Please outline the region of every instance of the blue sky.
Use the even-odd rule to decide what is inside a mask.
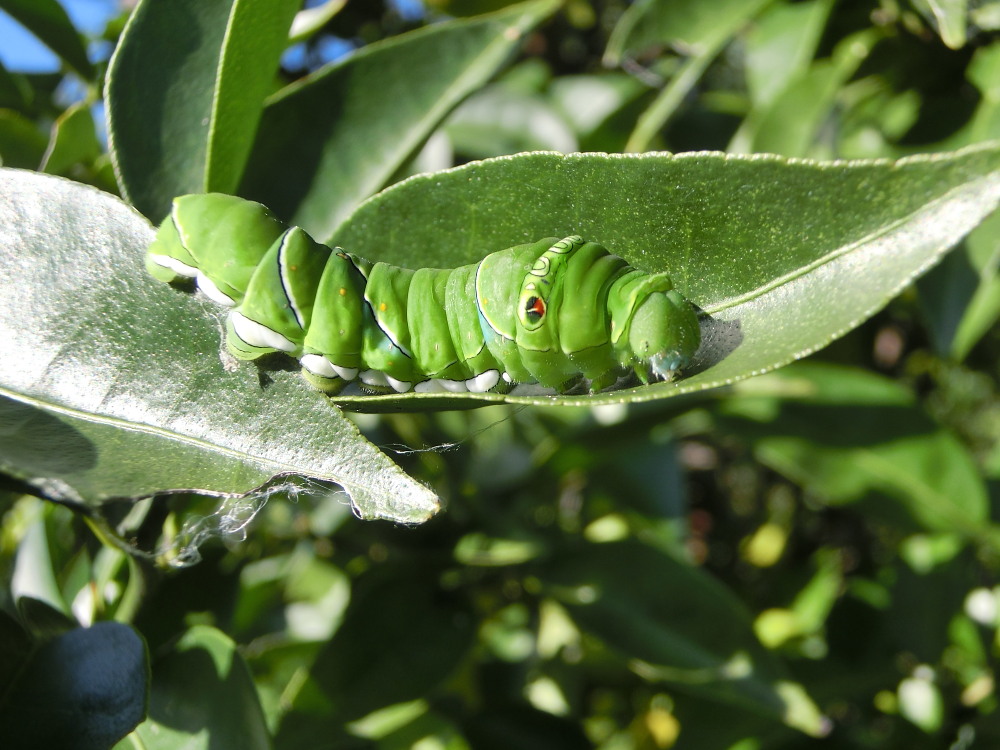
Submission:
[[[59,63],[56,57],[30,33],[0,10],[0,38],[3,42],[0,46],[0,62],[10,70],[21,72],[53,72],[59,70]],[[119,12],[119,0],[60,0],[63,6],[78,29],[91,36],[95,36],[101,32],[109,19]],[[420,0],[391,0],[400,14],[409,18],[420,17],[422,10]]]
[[[51,72],[59,70],[59,62],[55,55],[29,32],[0,10],[0,38],[3,42],[0,46],[0,60],[8,69],[21,72]],[[102,31],[107,20],[118,12],[118,0],[62,0],[62,4],[77,28],[90,35],[96,35]]]

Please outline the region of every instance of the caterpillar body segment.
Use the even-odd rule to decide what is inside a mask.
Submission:
[[[147,267],[156,278],[170,282],[192,279],[209,297],[231,308],[227,322],[227,347],[237,357],[250,360],[279,350],[299,359],[308,382],[333,395],[355,380],[367,392],[506,392],[517,384],[536,383],[561,393],[584,386],[594,391],[609,387],[630,370],[644,383],[672,379],[690,360],[701,338],[695,309],[676,291],[667,275],[642,273],[600,245],[575,236],[545,239],[491,253],[478,263],[451,269],[409,269],[369,261],[317,242],[300,228],[283,226],[261,205],[230,196],[211,194],[178,197],[147,253]]]

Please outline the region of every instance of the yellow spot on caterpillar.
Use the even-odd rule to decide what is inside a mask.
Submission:
[[[297,265],[290,265],[289,267],[292,272],[299,270]]]
[[[387,309],[387,304],[383,302],[379,304],[379,310],[384,313]]]
[[[339,289],[339,292],[340,296],[346,296],[347,292],[346,288],[343,288],[343,287]]]

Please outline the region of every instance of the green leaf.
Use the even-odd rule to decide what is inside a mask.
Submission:
[[[32,96],[31,86],[23,74],[12,73],[0,62],[0,108],[7,108],[22,111],[28,109]]]
[[[443,129],[450,139],[456,151],[467,156],[482,158],[532,150],[549,150],[567,153],[577,150],[577,141],[569,126],[542,97],[534,94],[512,91],[500,84],[485,88],[462,103],[448,120]]]
[[[987,532],[988,502],[986,489],[976,466],[964,446],[946,430],[935,424],[914,402],[913,394],[889,379],[856,370],[817,363],[803,363],[758,381],[744,394],[727,401],[722,413],[747,420],[743,426],[728,418],[723,421],[729,431],[751,436],[757,458],[831,504],[852,503],[874,495],[867,508],[891,498],[905,511],[911,522],[932,530],[952,532],[991,543],[996,537]],[[780,400],[766,396],[752,398],[752,391],[768,387],[789,394]]]
[[[943,356],[954,356],[960,360],[966,356],[972,345],[990,329],[1000,311],[996,280],[997,265],[1000,260],[1000,213],[994,213],[973,231],[956,250],[948,254],[942,262],[918,280],[917,287],[928,331],[937,353]],[[976,262],[981,250],[991,250],[993,255]]]
[[[992,248],[994,255],[990,262],[979,269],[978,283],[962,313],[961,318],[953,329],[949,327],[945,335],[939,337],[939,341],[954,358],[960,361],[964,360],[979,340],[991,330],[1000,318],[1000,244],[997,232],[1000,227],[1000,214],[995,214],[968,238],[967,247],[984,246]],[[949,342],[947,332],[952,334]]]
[[[730,702],[782,721],[809,734],[819,735],[825,731],[825,720],[800,686],[788,680],[782,662],[762,647],[754,635],[751,618],[739,600],[714,579],[697,568],[679,562],[657,550],[634,541],[589,545],[559,556],[538,573],[543,585],[565,605],[579,627],[629,658],[634,671],[654,682],[666,682],[679,689],[716,701]]]
[[[68,108],[57,119],[53,126],[52,133],[48,147],[42,161],[41,170],[50,174],[66,174],[75,165],[82,163],[91,163],[101,155],[102,149],[96,130],[90,107],[87,103],[82,102]]]
[[[346,4],[347,0],[327,0],[320,4],[300,10],[295,16],[289,31],[290,42],[299,42],[319,32]]]
[[[937,350],[961,361],[967,357],[973,346],[993,327],[1000,315],[1000,214],[995,213],[971,233],[953,259],[928,275],[920,287],[921,301],[929,318],[930,328]],[[995,43],[977,49],[966,71],[966,77],[979,90],[981,98],[972,118],[955,140],[974,142],[1000,137],[1000,43]]]
[[[493,15],[432,26],[365,47],[349,57],[278,93],[268,102],[240,194],[266,204],[281,217],[306,229],[323,242],[360,202],[382,187],[455,105],[486,82],[503,65],[527,33],[557,8],[556,0],[537,0],[523,3]]]
[[[672,115],[718,53],[740,30],[773,0],[676,0],[667,3],[656,0],[641,0],[628,8],[619,21],[609,41],[604,60],[606,65],[618,65],[631,53],[654,44],[670,45],[685,57],[685,61],[646,111],[640,117],[626,146],[626,151],[644,151],[658,132]]]
[[[1000,29],[1000,2],[997,0],[986,0],[983,2],[974,4],[974,7],[968,9],[968,16],[971,24],[981,31],[995,31]]]
[[[698,54],[710,48],[718,48],[762,8],[774,0],[755,0],[748,2],[741,0],[639,0],[630,5],[617,22],[608,42],[603,61],[608,66],[620,65],[627,57],[639,54],[651,47],[671,45],[683,53]]]
[[[966,70],[966,77],[979,91],[981,98],[978,106],[967,126],[968,142],[973,143],[1000,138],[1000,42],[996,41],[976,50]]]
[[[763,104],[771,101],[808,68],[813,59],[833,4],[833,0],[807,0],[803,2],[774,4],[762,12],[746,35],[746,74],[748,91],[755,104]]]
[[[759,638],[768,648],[775,649],[790,640],[810,636],[821,631],[828,619],[830,611],[839,597],[844,586],[843,562],[834,550],[822,549],[815,556],[816,571],[810,581],[799,591],[787,608],[772,608],[761,613],[755,620],[754,627]]]
[[[815,62],[801,79],[793,84],[755,119],[756,130],[751,150],[775,152],[790,156],[806,156],[818,152],[814,144],[824,125],[828,123],[844,84],[854,75],[881,37],[879,30],[865,30],[843,40],[834,50],[830,59]]]
[[[8,110],[0,110],[0,160],[5,167],[36,168],[42,160],[46,147],[46,138],[32,121],[16,112]]]
[[[600,137],[599,129],[617,114],[627,114],[621,111],[637,99],[645,89],[634,77],[621,73],[612,72],[600,75],[559,76],[550,83],[549,95],[557,109],[579,138],[589,141],[596,136]],[[599,150],[592,148],[586,148],[582,150]]]
[[[89,628],[78,628],[47,642],[31,653],[10,690],[0,697],[0,733],[7,748],[73,748],[77,750],[104,750],[125,736],[142,720],[145,709],[146,687],[149,676],[145,644],[133,629],[120,623],[100,622]]]
[[[440,589],[436,578],[441,572],[411,565],[380,567],[358,580],[352,591],[352,599],[339,628],[317,656],[307,684],[293,700],[293,710],[283,722],[277,743],[283,748],[314,747],[315,737],[390,705],[429,697],[434,689],[452,673],[473,643],[476,623],[463,597]]]
[[[85,43],[72,24],[71,20],[57,0],[0,0],[0,7],[28,29],[78,73],[86,79],[93,79],[94,70],[88,59]]]
[[[434,9],[451,16],[463,17],[495,11],[515,4],[514,0],[426,0],[426,5]]]
[[[237,748],[244,750],[268,750],[272,745],[251,674],[235,643],[219,630],[205,626],[195,626],[186,632],[171,652],[153,662],[148,717],[135,731],[145,750],[211,750],[218,747]]]
[[[145,220],[114,197],[72,182],[28,172],[0,170],[0,233],[5,251],[0,257],[0,285],[19,292],[0,299],[0,332],[7,354],[0,362],[0,467],[19,477],[49,481],[46,489],[92,505],[112,497],[140,496],[164,490],[192,489],[221,493],[247,493],[277,475],[299,475],[337,482],[350,494],[359,515],[415,522],[425,519],[438,508],[435,493],[411,479],[366,440],[342,414],[291,372],[262,373],[254,367],[236,366],[220,357],[220,320],[196,297],[150,279],[142,266],[143,253],[154,233]]]
[[[772,152],[790,156],[806,156],[814,153],[817,134],[828,121],[843,86],[867,57],[882,35],[876,29],[867,29],[847,37],[838,44],[829,59],[816,61],[787,84],[785,88],[754,108],[743,122],[730,143],[729,150],[733,152]]]
[[[469,746],[462,740],[461,733],[454,722],[430,708],[425,700],[416,700],[387,707],[350,724],[351,735],[357,738],[344,745],[334,745],[340,750],[354,748],[376,750],[412,750],[423,747],[436,748],[443,750],[470,750]]]
[[[181,194],[214,191],[235,193],[254,139],[265,96],[271,91],[280,56],[288,42],[288,29],[301,3],[296,0],[142,0],[136,6],[109,65],[106,91],[110,148],[124,195],[146,215],[157,221],[168,213],[172,198]]]
[[[644,271],[669,271],[677,288],[703,310],[703,344],[686,379],[591,396],[554,397],[489,394],[415,394],[339,397],[337,401],[359,410],[438,408],[497,401],[552,405],[589,405],[651,400],[706,389],[771,370],[821,348],[874,313],[992,211],[1000,200],[1000,147],[993,143],[949,154],[918,156],[899,161],[807,162],[766,156],[737,157],[718,154],[648,154],[639,156],[526,154],[474,163],[453,170],[411,178],[364,203],[333,240],[361,256],[411,267],[447,267],[476,262],[488,253],[545,236],[579,234],[602,243]]]
[[[12,578],[10,583],[11,595],[22,620],[33,634],[47,636],[58,635],[76,626],[76,621],[72,616],[57,582],[49,549],[45,520],[44,506],[40,503],[35,505],[35,514],[28,524],[17,550]]]
[[[337,717],[355,720],[385,706],[424,697],[453,670],[472,644],[475,634],[474,619],[462,597],[438,589],[434,571],[414,569],[411,564],[373,572],[369,580],[358,581],[352,592],[352,601],[338,630],[317,657],[312,669],[312,679],[330,702]],[[406,617],[387,616],[385,606],[387,602]]]
[[[484,711],[469,717],[464,724],[463,732],[475,750],[507,750],[514,747],[520,750],[592,750],[594,746],[578,723],[566,718],[559,717],[526,704],[488,705]]]
[[[967,38],[966,32],[968,9],[968,0],[911,0],[912,4],[928,19],[938,32],[943,42],[952,49],[960,49],[966,44]]]

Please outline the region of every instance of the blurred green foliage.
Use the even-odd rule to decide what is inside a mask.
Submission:
[[[471,412],[353,417],[364,433],[446,501],[445,511],[419,528],[355,519],[343,496],[330,488],[290,492],[280,486],[263,503],[183,495],[106,505],[98,516],[43,501],[44,489],[0,475],[0,605],[0,746],[14,749],[64,736],[55,715],[73,716],[76,747],[479,750],[529,748],[788,750],[813,746],[886,749],[991,747],[1000,742],[996,673],[1000,651],[1000,385],[1000,228],[994,216],[889,307],[808,361],[719,390],[646,404],[556,409],[489,407]],[[398,81],[444,117],[398,135],[406,144],[359,175],[341,174],[357,199],[409,174],[528,149],[770,152],[809,158],[878,158],[947,150],[1000,137],[1000,3],[921,0],[570,0],[516,46],[516,56],[499,75],[477,68],[473,90],[450,97],[449,81]],[[65,103],[57,77],[0,70],[0,153],[4,165],[43,170],[119,192],[107,147],[89,114],[103,98],[105,61],[84,65],[82,41],[56,3],[0,2],[66,61],[66,75],[85,91],[83,102]],[[253,78],[292,108],[295,86],[333,37],[378,55],[449,14],[469,19],[514,3],[428,0],[423,20],[404,19],[382,3],[351,1],[303,43],[302,68],[288,59],[273,81]],[[123,622],[148,648],[148,667],[131,644],[118,661],[86,662],[87,648],[110,649],[123,634],[92,631],[98,646],[79,646],[82,664],[49,657],[80,624]],[[65,713],[104,683],[118,688],[94,698],[110,718],[147,708],[139,728]],[[26,694],[52,709],[33,729],[22,719]],[[249,149],[247,185],[258,159],[283,158],[275,143]],[[150,196],[151,213],[164,196],[132,183],[124,193]],[[125,25],[125,12],[105,32],[115,42]],[[235,186],[243,171],[233,163],[221,179]],[[36,689],[55,677],[68,691]],[[358,102],[384,93],[358,90]],[[17,429],[0,421],[0,437]]]

